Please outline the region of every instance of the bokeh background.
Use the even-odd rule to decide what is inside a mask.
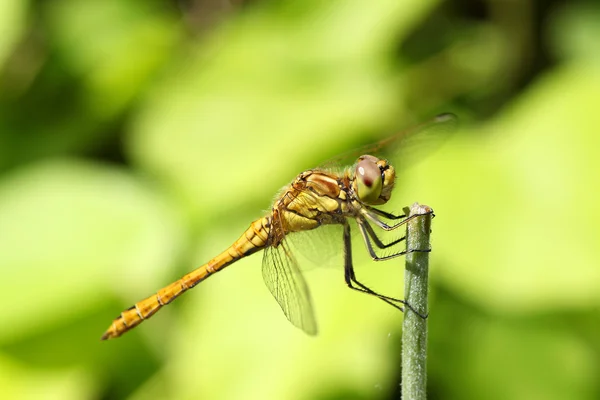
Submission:
[[[600,399],[600,173],[600,6],[594,0],[457,0],[335,0],[234,0],[90,0],[4,1],[0,3],[0,394],[3,399],[399,399],[401,314],[385,304],[346,289],[340,268],[307,270],[321,333],[312,339],[288,323],[262,281],[260,254],[241,261],[208,280],[121,339],[101,343],[100,336],[119,312],[227,248],[269,206],[276,192],[300,172],[332,156],[447,111],[459,114],[462,129],[439,145],[416,149],[425,159],[401,169],[390,212],[417,201],[435,208],[430,276],[429,397],[435,399]],[[403,293],[402,260],[373,264],[359,242],[354,251],[362,280],[388,295]]]

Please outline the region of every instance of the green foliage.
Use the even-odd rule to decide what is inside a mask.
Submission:
[[[600,362],[598,210],[600,63],[597,38],[599,7],[582,0],[556,7],[546,4],[533,13],[526,2],[483,2],[480,7],[420,0],[248,2],[222,10],[215,1],[182,3],[151,1],[21,2],[12,0],[0,4],[0,364],[0,392],[4,398],[35,399],[132,398],[289,399],[386,398],[399,391],[399,352],[402,315],[379,302],[346,289],[341,270],[307,271],[321,333],[312,339],[290,326],[260,279],[260,255],[251,256],[213,277],[122,338],[104,343],[98,339],[117,313],[214,256],[233,242],[296,174],[332,156],[447,110],[460,115],[464,128],[418,165],[400,171],[390,210],[397,211],[417,200],[434,208],[430,273],[429,366],[428,391],[432,398],[598,399]],[[386,295],[402,294],[402,262],[371,263],[359,241],[354,252],[360,278]]]

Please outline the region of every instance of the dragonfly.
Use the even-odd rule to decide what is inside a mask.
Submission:
[[[263,250],[262,275],[266,285],[291,323],[310,335],[317,335],[317,325],[309,290],[300,269],[289,239],[298,233],[314,230],[327,225],[337,225],[342,227],[344,278],[346,285],[351,289],[374,296],[402,311],[407,307],[416,312],[404,300],[382,295],[360,282],[356,276],[352,260],[350,220],[354,220],[369,254],[374,261],[383,261],[406,254],[407,250],[399,250],[386,255],[378,255],[378,249],[390,249],[403,241],[405,237],[385,242],[380,237],[377,232],[393,231],[407,223],[410,219],[418,215],[397,215],[384,211],[378,207],[389,201],[396,182],[396,169],[384,157],[375,155],[400,150],[405,157],[416,142],[427,142],[429,137],[440,137],[441,133],[454,130],[458,119],[452,114],[442,114],[420,125],[340,156],[323,164],[319,167],[302,172],[276,196],[268,213],[250,224],[249,228],[227,249],[206,263],[124,311],[115,319],[102,337],[103,340],[119,337],[149,318],[172,301],[204,280],[244,257]],[[429,249],[418,249],[409,251],[429,251]],[[349,167],[346,160],[354,160]],[[335,165],[347,165],[341,169]]]

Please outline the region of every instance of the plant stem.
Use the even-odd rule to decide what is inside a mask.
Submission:
[[[426,366],[427,352],[427,320],[413,311],[405,305],[402,338],[402,400],[426,400],[427,371]],[[406,258],[405,281],[405,301],[421,315],[426,316],[428,312],[428,270],[429,252],[417,251],[407,252]],[[430,250],[430,230],[433,211],[430,207],[414,203],[409,210],[405,207],[405,214],[411,215],[421,215],[410,220],[407,224],[406,245],[408,250]]]

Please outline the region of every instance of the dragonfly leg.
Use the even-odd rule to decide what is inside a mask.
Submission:
[[[407,217],[408,216],[403,214],[401,215],[395,215],[376,208],[363,203],[361,203],[363,207],[364,207],[371,212],[382,217],[386,218],[391,220],[402,219]]]
[[[400,256],[407,253],[403,251],[382,257],[378,256],[375,251],[371,243],[371,239],[380,249],[385,249],[395,245],[405,240],[405,236],[388,243],[383,243],[376,234],[373,229],[367,221],[358,216],[357,221],[361,234],[366,245],[367,249],[373,260],[378,261],[384,260]]]
[[[369,211],[379,216],[392,220],[402,219],[407,217],[408,216],[404,214],[400,215],[397,215],[378,209],[367,204],[361,203],[361,205]],[[429,212],[434,216],[433,211]]]
[[[383,249],[388,248],[405,240],[405,236],[386,244],[383,243],[377,236],[373,229],[368,222],[361,218],[357,218],[357,222],[362,236],[368,251],[374,261],[382,261],[397,257],[414,252],[430,252],[432,249],[411,249],[384,256],[378,256],[375,251],[372,245],[371,240],[380,248]]]
[[[360,209],[361,214],[383,230],[390,231],[395,229],[405,224],[414,218],[423,215],[421,214],[416,214],[409,216],[394,216],[393,214],[389,214],[371,207],[364,207]],[[376,216],[381,216],[385,217],[389,219],[396,219],[403,218],[401,221],[393,225],[389,225],[384,222]],[[432,211],[426,214],[434,213]],[[389,215],[390,217],[385,216]]]
[[[350,226],[347,222],[343,224],[344,228],[344,267],[345,281],[349,288],[364,293],[372,295],[378,298],[397,309],[404,311],[403,307],[398,305],[397,302],[407,307],[421,318],[426,319],[428,315],[424,315],[415,310],[411,305],[404,300],[399,299],[382,295],[369,288],[357,280],[353,266],[351,248]]]

